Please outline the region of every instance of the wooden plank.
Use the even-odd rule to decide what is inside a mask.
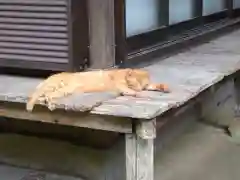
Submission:
[[[110,131],[124,133],[131,133],[132,131],[132,125],[131,120],[130,120],[126,118],[121,118],[106,116],[88,115],[90,114],[77,113],[62,111],[55,111],[51,113],[44,108],[40,108],[40,107],[32,113],[27,112],[22,104],[17,104],[2,102],[0,102],[0,116],[4,117],[21,119],[26,120],[37,121],[45,123],[50,123],[70,126],[88,128],[100,130]]]
[[[137,141],[136,146],[137,151],[136,156],[136,169],[137,173],[136,176],[136,180],[154,180],[154,140],[156,137],[156,119],[153,119],[149,121],[143,121],[141,120],[137,123],[136,128],[136,132],[137,136],[136,137]]]
[[[176,63],[177,64],[167,64],[163,63],[157,63],[151,66],[144,68],[145,69],[149,71],[152,81],[156,83],[165,83],[169,85],[173,93],[176,89],[177,90],[181,89],[185,91],[189,91],[194,93],[198,91],[206,86],[210,86],[215,83],[219,81],[224,77],[223,73],[219,72],[215,72],[209,71],[201,67],[195,66],[191,66],[191,67]],[[178,61],[178,57],[175,57],[175,60]]]
[[[151,119],[161,114],[171,108],[180,106],[181,105],[211,85],[219,81],[224,77],[221,73],[207,72],[200,68],[192,68],[186,72],[186,66],[176,65],[172,66],[162,65],[155,65],[155,67],[150,67],[150,72],[153,78],[152,78],[154,82],[169,82],[172,92],[168,94],[157,92],[145,92],[139,93],[138,97],[116,97],[116,95],[107,93],[106,94],[102,93],[82,94],[63,99],[56,104],[57,108],[78,111],[88,111],[92,109],[91,113],[95,114],[112,115],[117,116],[138,118]],[[20,79],[16,80],[16,77],[12,78],[1,77],[0,83],[2,79],[2,84],[8,84],[8,89],[3,86],[0,90],[0,99],[16,102],[25,97],[25,102],[29,93],[26,93],[32,91],[40,81],[33,81]],[[14,91],[11,89],[16,89],[15,86],[21,87]],[[9,82],[17,82],[15,83],[8,83]]]
[[[8,53],[1,53],[0,55],[0,59],[6,59],[10,61],[11,60],[21,60],[26,61],[27,64],[27,61],[33,61],[48,62],[62,63],[66,63],[68,62],[68,58],[56,57],[41,56],[27,55],[19,55]]]
[[[110,114],[115,116],[119,116],[136,118],[151,119],[172,108],[178,107],[197,95],[205,89],[218,82],[223,79],[224,75],[222,73],[212,72],[205,71],[204,69],[197,67],[192,67],[186,70],[186,66],[178,65],[161,65],[161,63],[145,68],[150,72],[153,83],[154,82],[159,83],[168,83],[172,92],[168,94],[163,93],[159,92],[142,92],[137,95],[137,97],[119,97],[105,101],[99,106],[93,109],[92,113],[97,114]]]
[[[240,54],[233,54],[235,53],[221,51],[217,49],[209,47],[210,46],[206,47],[202,46],[191,51],[179,54],[177,57],[177,61],[175,57],[171,57],[162,62],[161,65],[170,66],[176,66],[174,65],[181,66],[187,68],[194,68],[196,67],[204,69],[205,71],[212,72],[221,73],[225,75],[226,74],[231,74],[237,71],[240,57]],[[205,51],[207,49],[210,51]],[[208,52],[209,54],[206,53]]]
[[[156,132],[156,119],[153,119],[149,120],[143,120],[140,122],[136,124],[136,134],[142,139],[155,139],[157,135]]]
[[[51,25],[57,25],[66,26],[67,24],[67,20],[56,19],[52,20],[54,19],[45,19],[37,18],[39,19],[33,18],[20,18],[4,17],[5,18],[1,17],[0,17],[0,22],[3,23],[15,23],[32,24],[42,24],[46,25],[44,24]]]
[[[16,102],[21,103],[25,103],[27,100],[30,94],[34,91],[36,87],[43,80],[39,78],[36,78],[20,77],[4,75],[0,75],[0,84],[5,84],[5,86],[0,86],[0,101]],[[109,93],[108,92],[104,93],[87,93],[74,95],[60,100],[56,103],[56,108],[58,109],[62,109],[74,111],[83,111],[81,112],[90,111],[94,106],[98,106],[102,102],[111,99],[115,98],[117,95],[113,93]]]
[[[0,42],[0,47],[14,48],[29,49],[46,50],[67,51],[68,49],[68,47],[67,46],[59,45],[52,45],[38,44],[34,44],[22,43],[6,42]]]
[[[224,77],[221,74],[202,72],[202,69],[197,68],[193,68],[189,71],[185,71],[185,67],[177,66],[172,67],[167,66],[163,66],[157,65],[155,69],[154,68],[150,69],[150,72],[153,76],[153,80],[157,77],[154,82],[169,82],[172,93],[168,94],[157,92],[145,92],[139,93],[138,97],[120,97],[116,98],[116,95],[107,93],[106,94],[102,93],[82,94],[64,99],[60,101],[56,104],[56,108],[65,109],[76,111],[88,111],[92,109],[91,113],[96,114],[109,115],[127,117],[138,118],[151,119],[161,114],[170,108],[177,107],[181,105],[193,97],[198,93],[222,78]],[[37,83],[33,82],[32,85],[29,80],[16,80],[10,78],[7,82],[11,82],[15,81],[17,83],[7,85],[11,89],[17,89],[12,86],[16,86],[18,82],[18,85],[22,90],[22,95],[17,95],[20,93],[20,89],[16,92],[11,90],[11,95],[9,95],[9,91],[4,87],[2,87],[2,94],[0,90],[0,95],[5,94],[9,101],[14,101],[18,102],[19,97],[27,98],[26,92],[29,92],[34,89]],[[24,89],[22,82],[29,83]],[[161,80],[161,78],[169,78],[165,80]],[[6,77],[1,79],[5,82]],[[0,100],[3,99],[5,98],[0,96]],[[185,78],[189,76],[189,79]],[[221,75],[219,79],[219,75]]]
[[[57,107],[61,109],[65,109],[73,111],[89,111],[93,114],[110,115],[114,116],[127,117],[142,119],[151,119],[160,115],[170,109],[178,107],[182,105],[206,89],[222,80],[225,77],[239,70],[240,57],[235,46],[239,44],[236,39],[239,37],[240,31],[238,31],[211,42],[192,49],[187,52],[183,52],[159,62],[144,68],[149,71],[152,81],[156,83],[168,83],[172,92],[167,94],[158,92],[144,92],[138,93],[137,97],[116,97],[116,94],[106,93],[101,93],[81,94],[63,99],[58,102]],[[28,93],[32,91],[40,81],[36,79],[22,79],[18,77],[0,76],[0,83],[8,85],[0,88],[0,100],[25,103],[28,96]],[[234,55],[227,51],[232,49],[227,47],[233,47]],[[101,2],[90,2],[93,3],[100,3],[102,6]],[[226,50],[219,53],[221,49]],[[226,44],[227,48],[224,48],[224,44]]]
[[[234,82],[234,93],[235,97],[234,98],[236,103],[235,108],[235,117],[239,118],[240,116],[240,77],[239,79],[240,75],[239,77],[240,74],[238,73],[237,72],[236,78]]]
[[[90,30],[90,58],[91,65],[90,63],[90,68],[94,69],[107,68],[112,67],[115,63],[115,44],[114,21],[114,1],[112,0],[89,0],[89,8]]]
[[[3,42],[20,42],[37,44],[38,43],[40,44],[41,43],[45,45],[48,44],[48,45],[51,44],[62,45],[66,45],[68,44],[68,40],[66,39],[49,38],[34,38],[28,37],[12,36],[0,36],[0,41]]]
[[[48,32],[34,31],[18,30],[0,30],[0,34],[3,35],[20,36],[37,37],[41,37],[58,38],[65,38],[65,39],[67,38],[67,34],[65,33],[56,33],[58,32],[54,33]]]
[[[21,5],[1,5],[0,7],[0,11],[9,11],[7,10],[16,11],[24,11],[39,12],[37,11],[44,12],[67,12],[67,8],[64,6],[60,7],[50,6],[37,6]]]
[[[59,179],[78,180],[84,180],[84,178],[75,177],[68,175],[62,175],[54,173],[49,173],[51,172],[33,170],[30,168],[26,168],[14,167],[9,165],[5,165],[1,164],[0,166],[0,170],[1,176],[3,179],[23,179],[21,180],[28,179],[39,179],[45,180],[43,179],[54,180]]]
[[[154,141],[155,140],[151,139],[145,140],[138,137],[137,144],[137,160],[136,164],[137,170],[136,168],[137,174],[136,180],[154,180]]]
[[[153,180],[154,178],[154,140],[155,136],[148,136],[148,138],[144,139],[142,138],[144,133],[142,132],[148,132],[147,134],[150,132],[156,132],[156,130],[155,126],[149,126],[150,122],[155,122],[155,118],[154,120],[150,121],[147,123],[143,121],[139,121],[139,123],[137,127],[136,128],[139,133],[140,131],[140,134],[126,134],[125,137],[125,144],[126,148],[125,152],[126,156],[126,179],[129,180]],[[142,137],[138,136],[141,135]]]
[[[126,170],[126,180],[136,180],[136,160],[137,162],[136,157],[136,134],[126,134],[125,137],[125,148]]]
[[[67,32],[67,27],[65,26],[51,26],[43,25],[45,26],[41,25],[31,25],[13,24],[1,23],[0,25],[0,29],[4,29],[17,30],[34,30],[39,31],[54,32],[54,31],[61,32]],[[0,10],[0,14],[1,16],[1,12]],[[37,16],[39,16],[38,14]]]
[[[23,18],[21,17],[30,18],[46,18],[53,19],[51,18],[62,19],[67,19],[67,15],[64,13],[38,13],[22,12],[16,12],[12,11],[14,12],[6,11],[0,11],[0,16],[5,17],[3,16],[12,17],[18,17]]]
[[[139,101],[139,98],[135,98],[131,97],[131,98],[127,100],[115,99],[107,101],[103,101],[105,102],[101,104],[101,106],[94,107],[91,113],[96,114],[102,114],[102,115],[106,114],[110,114],[114,116],[130,117],[135,118],[151,119],[152,115],[155,116],[156,111],[157,112],[161,113],[162,110],[167,109],[168,105],[166,102],[156,101],[154,103],[154,100],[148,101],[150,100],[146,101],[144,98],[142,102]]]
[[[26,50],[19,49],[5,48],[0,47],[0,53],[3,54],[15,54],[24,55],[35,56],[33,55],[40,56],[46,56],[47,58],[50,57],[64,58],[68,58],[68,53],[66,52],[61,52],[63,51],[58,52],[50,51],[32,50],[26,49],[28,50],[24,49]],[[0,32],[1,34],[1,29]]]
[[[67,1],[63,0],[48,0],[50,1],[46,0],[0,0],[0,3],[3,4],[17,4],[21,3],[22,4],[37,5],[65,5],[65,6],[67,5]]]

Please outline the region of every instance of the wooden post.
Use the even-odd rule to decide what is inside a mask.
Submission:
[[[236,103],[235,108],[235,115],[236,117],[240,117],[240,73],[237,73],[236,77],[234,81],[234,87],[235,99]]]
[[[89,0],[89,21],[90,45],[90,69],[110,68],[111,67],[115,65],[115,44],[114,21],[114,0]]]
[[[126,180],[154,180],[154,139],[156,136],[156,129],[155,125],[156,123],[155,118],[154,120],[148,121],[140,121],[136,126],[136,133],[134,134],[126,134],[126,140],[125,138],[126,144]]]

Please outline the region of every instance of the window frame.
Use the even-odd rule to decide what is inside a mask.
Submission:
[[[234,18],[240,15],[240,9],[233,9],[233,0],[225,0],[226,10],[222,11],[206,16],[203,15],[203,0],[195,0],[194,6],[195,8],[194,12],[196,18],[175,24],[169,25],[169,0],[161,0],[160,11],[160,16],[164,18],[161,20],[164,24],[162,26],[155,30],[140,34],[132,36],[127,38],[126,33],[126,29],[125,4],[125,0],[115,0],[115,31],[116,35],[115,39],[116,45],[116,57],[115,61],[117,66],[123,67],[127,65],[128,67],[132,64],[136,65],[136,61],[131,62],[133,58],[139,61],[149,60],[149,57],[154,58],[160,56],[163,52],[167,52],[164,48],[164,43],[169,41],[178,34],[207,24],[217,22],[225,19],[229,20]],[[171,46],[168,51],[171,52]],[[147,58],[143,58],[147,54]]]

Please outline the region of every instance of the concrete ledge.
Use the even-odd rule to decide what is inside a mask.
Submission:
[[[0,169],[1,179],[8,180],[30,180],[34,178],[34,179],[43,180],[78,180],[82,180],[84,179],[74,177],[61,175],[49,173],[50,172],[36,171],[29,169],[20,168],[4,165],[0,165]]]
[[[155,157],[155,179],[168,180],[200,180],[205,179],[210,180],[227,180],[225,179],[238,180],[239,178],[239,169],[240,161],[239,150],[240,150],[239,146],[232,142],[228,136],[221,130],[200,123],[196,122],[189,125],[185,124],[185,129],[167,144],[162,145],[162,138],[159,137],[159,139],[155,141],[157,147]],[[180,125],[178,124],[168,130],[174,130],[178,129],[177,125]]]
[[[78,177],[84,180],[110,180],[114,179],[117,180],[121,180],[125,178],[124,153],[124,143],[123,139],[118,141],[110,148],[104,150],[102,149],[92,148],[84,146],[78,146],[74,145],[69,142],[59,141],[40,138],[35,137],[31,137],[14,134],[0,134],[0,162],[6,164],[12,165],[25,168],[34,169],[41,171],[53,172],[58,174],[62,174],[74,176]],[[1,165],[0,167],[0,173],[1,171]]]

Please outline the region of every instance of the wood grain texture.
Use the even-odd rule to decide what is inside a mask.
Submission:
[[[136,180],[136,148],[136,135],[134,134],[126,134],[125,137],[125,150],[126,168],[126,180]]]
[[[139,137],[138,136],[137,147],[137,165],[136,163],[137,169],[137,176],[136,180],[154,180],[154,148],[153,143],[154,145],[154,140],[152,139],[147,139],[149,140],[142,139]]]
[[[89,34],[90,32],[90,49],[89,47],[90,55],[90,68],[92,69],[109,68],[115,65],[115,43],[114,20],[114,2],[116,1],[108,0],[90,0],[88,1],[89,7],[89,17],[90,21],[89,23],[90,29]]]
[[[140,121],[140,123],[137,123],[136,126],[136,132],[137,136],[138,136],[142,139],[148,140],[149,139],[155,139],[157,137],[156,128],[156,119],[151,119],[153,120]]]
[[[140,138],[140,137],[134,134],[127,134],[125,135],[126,139],[126,180],[153,180],[154,178],[154,160],[153,162],[154,156],[154,148],[153,144],[154,140],[152,139],[148,139],[148,140]]]
[[[0,103],[0,116],[11,118],[15,118],[19,119],[36,121],[44,123],[50,123],[69,126],[80,127],[101,130],[124,133],[131,133],[132,131],[132,124],[130,120],[126,118],[122,118],[105,116],[90,115],[81,113],[68,112],[64,111],[58,111],[51,113],[49,113],[46,109],[46,108],[39,107],[34,113],[30,113],[26,111],[23,111],[23,107],[21,105],[17,104],[12,104],[1,102]]]
[[[144,92],[138,93],[137,97],[122,96],[117,98],[115,94],[107,93],[101,93],[81,94],[60,100],[58,106],[59,109],[84,112],[89,111],[93,114],[108,115],[123,117],[128,117],[140,119],[151,119],[160,115],[170,109],[178,107],[199,94],[199,93],[216,83],[220,81],[226,76],[233,74],[240,69],[240,61],[239,40],[240,30],[238,30],[209,42],[190,49],[188,51],[180,53],[157,63],[148,66],[144,68],[149,71],[151,78],[153,82],[164,83],[168,84],[172,92],[167,94],[159,92]],[[14,102],[25,103],[30,92],[34,90],[36,86],[42,79],[26,78],[0,75],[0,84],[4,84],[4,86],[0,86],[0,100]]]

